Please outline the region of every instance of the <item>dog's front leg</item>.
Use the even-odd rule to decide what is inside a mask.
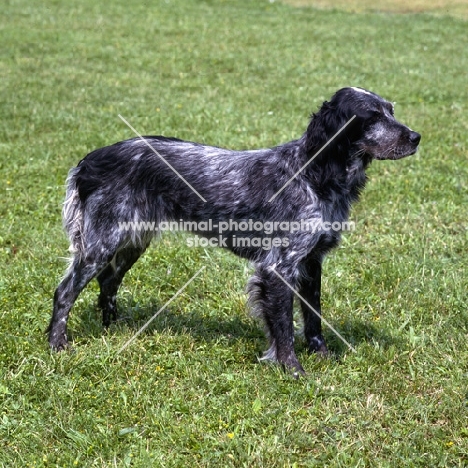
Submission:
[[[305,275],[300,281],[300,295],[306,301],[300,300],[304,321],[304,333],[308,346],[310,352],[315,352],[325,356],[328,352],[322,332],[321,325],[321,307],[320,303],[321,289],[321,259],[312,257],[305,260],[304,265]]]
[[[276,361],[295,374],[304,374],[304,370],[297,358],[294,349],[293,304],[293,293],[281,278],[287,281],[281,273],[261,268],[257,270],[256,274],[252,280],[255,287],[252,291],[253,296],[252,298],[266,325],[267,331],[270,341],[270,347],[265,353],[262,359]]]

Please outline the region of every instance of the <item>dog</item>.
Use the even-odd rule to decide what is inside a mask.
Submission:
[[[305,372],[294,351],[293,302],[295,291],[299,294],[304,324],[304,334],[309,351],[325,355],[328,351],[322,334],[320,299],[322,262],[326,254],[339,243],[342,229],[283,229],[282,223],[296,223],[300,220],[340,223],[348,221],[351,204],[357,200],[366,182],[365,170],[373,160],[396,160],[417,152],[421,135],[395,120],[393,104],[363,88],[349,87],[339,90],[312,115],[305,134],[298,139],[269,149],[235,151],[162,136],[151,136],[130,139],[93,151],[69,172],[63,212],[64,227],[70,239],[72,255],[70,266],[55,292],[52,317],[47,330],[51,349],[62,350],[68,346],[66,326],[70,310],[83,288],[96,276],[100,289],[98,301],[106,328],[117,316],[116,295],[125,274],[143,253],[156,233],[155,230],[121,230],[121,222],[154,221],[158,223],[187,220],[196,224],[210,220],[211,228],[195,230],[200,239],[216,235],[215,225],[223,225],[223,246],[254,264],[255,272],[248,284],[249,302],[264,321],[270,346],[263,357],[277,362],[297,375]],[[238,224],[250,221],[270,223],[274,232],[260,232],[261,242],[240,244],[236,241],[241,232]],[[266,249],[263,240],[274,239]]]

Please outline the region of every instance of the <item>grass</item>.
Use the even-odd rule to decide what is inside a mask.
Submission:
[[[0,467],[82,466],[371,467],[460,467],[468,465],[467,307],[468,197],[467,137],[468,133],[466,71],[468,67],[466,21],[426,14],[393,15],[300,8],[264,1],[115,1],[102,5],[89,1],[11,0],[2,9],[0,63],[0,217]],[[266,343],[259,326],[246,312],[244,289],[250,267],[222,250],[186,248],[182,238],[166,236],[127,275],[118,300],[123,320],[103,332],[95,306],[97,287],[92,283],[77,301],[70,323],[74,352],[50,353],[43,332],[49,320],[53,292],[64,270],[68,244],[61,230],[60,212],[67,171],[91,149],[133,136],[117,115],[122,114],[142,133],[158,133],[236,148],[267,147],[299,136],[306,127],[308,115],[336,90],[345,85],[363,86],[397,102],[396,116],[424,135],[419,154],[398,162],[375,162],[369,172],[370,182],[352,217],[358,226],[324,264],[324,315],[357,350],[354,355],[329,331],[325,335],[337,359],[321,360],[307,355],[299,338],[296,350],[309,375],[297,382],[276,367],[256,363]],[[207,268],[124,353],[116,352],[203,264]]]
[[[436,15],[446,15],[467,19],[468,17],[468,0],[413,0],[410,3],[404,0],[281,0],[285,3],[298,7],[312,7],[330,9],[335,8],[351,12],[383,12],[395,14],[416,13],[428,13]]]

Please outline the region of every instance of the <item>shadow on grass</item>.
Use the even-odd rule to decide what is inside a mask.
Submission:
[[[375,325],[371,323],[356,318],[346,320],[338,326],[335,326],[336,329],[349,344],[355,348],[361,343],[376,344],[382,349],[386,349],[392,346],[399,348],[404,347],[404,340],[389,334],[382,324]],[[350,352],[349,347],[337,336],[331,330],[324,328],[324,334],[329,350],[338,358]]]
[[[180,312],[175,312],[176,308],[169,307],[161,312],[141,334],[148,335],[170,333],[171,335],[190,334],[198,341],[215,341],[222,337],[235,340],[241,338],[261,341],[263,346],[265,341],[261,324],[249,318],[247,312],[243,317],[236,314],[231,318],[221,318],[215,312],[204,314],[198,311]],[[118,307],[118,320],[109,326],[109,333],[114,334],[120,334],[125,328],[133,330],[135,334],[158,312],[161,306],[157,304],[149,304],[144,306],[128,307]],[[98,338],[106,332],[102,325],[100,309],[95,305],[89,305],[80,315],[78,322],[69,333],[71,338]]]
[[[250,318],[247,311],[244,316],[237,313],[231,318],[221,318],[216,312],[210,313],[205,313],[195,310],[188,312],[174,312],[170,308],[162,311],[142,334],[147,335],[170,333],[171,335],[190,334],[196,341],[205,342],[217,341],[221,338],[234,341],[238,339],[244,339],[258,342],[257,346],[260,354],[264,350],[267,343],[261,322]],[[374,325],[357,318],[346,320],[335,327],[345,340],[355,348],[361,343],[376,344],[383,349],[393,346],[400,348],[404,347],[404,340],[389,334],[382,324]],[[142,307],[136,306],[119,308],[119,320],[109,328],[110,333],[115,334],[121,333],[124,327],[134,330],[134,334],[153,317],[159,309],[159,305],[149,304]],[[78,326],[74,326],[75,332],[70,337],[73,341],[73,335],[79,338],[98,338],[106,333],[101,321],[101,313],[97,306],[90,306],[80,316]],[[330,353],[338,359],[350,351],[349,347],[327,327],[323,325],[324,334]],[[301,352],[306,348],[305,339],[298,337],[296,349]]]

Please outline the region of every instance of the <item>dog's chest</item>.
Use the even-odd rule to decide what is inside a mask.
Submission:
[[[350,211],[353,197],[349,186],[343,185],[333,189],[329,190],[326,197],[321,197],[318,201],[320,216],[321,221],[316,232],[315,238],[316,248],[325,253],[338,245],[340,241],[342,232],[348,230]]]

